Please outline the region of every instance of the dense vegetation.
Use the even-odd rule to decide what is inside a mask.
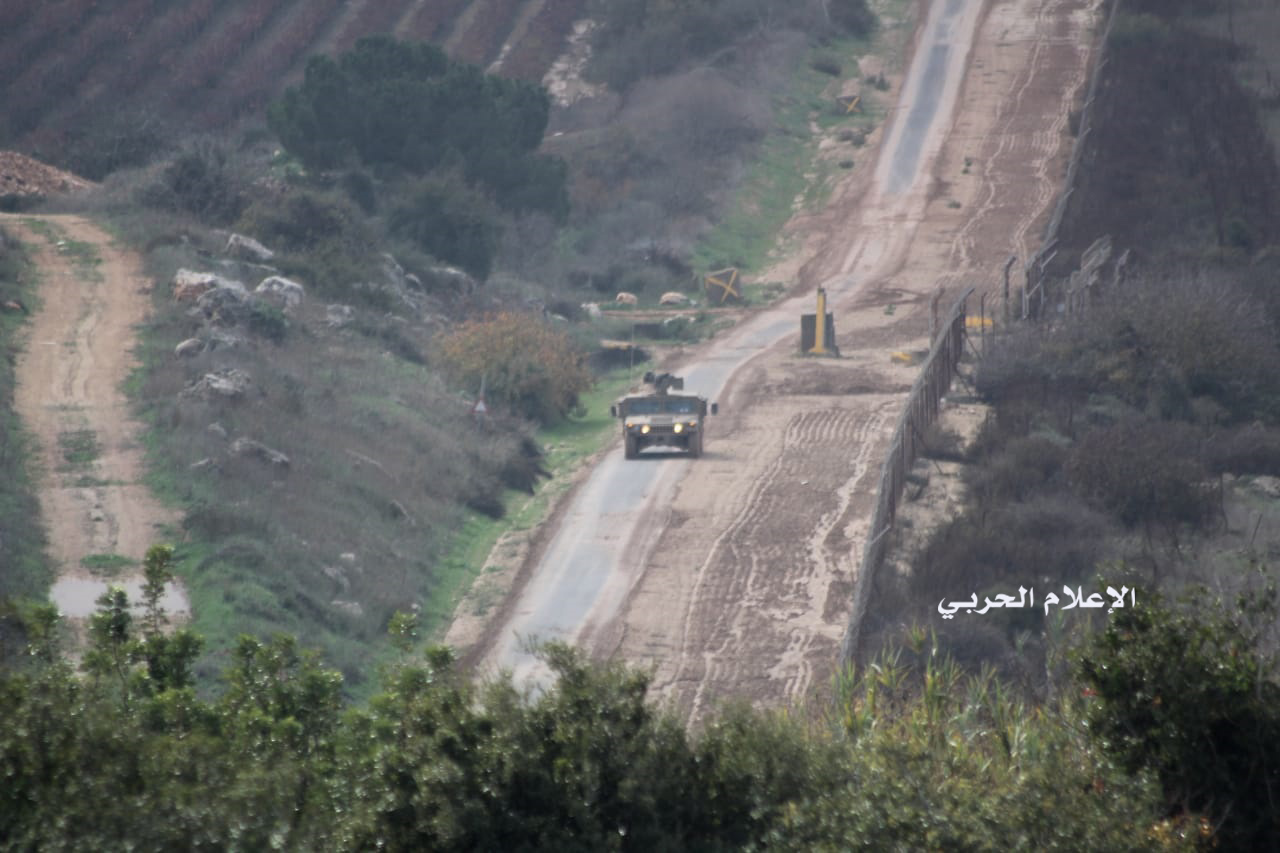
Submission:
[[[1089,726],[1126,771],[1145,769],[1158,778],[1168,814],[1196,810],[1209,816],[1225,849],[1259,849],[1276,845],[1276,755],[1258,746],[1270,738],[1275,684],[1266,675],[1278,643],[1270,608],[1276,578],[1272,565],[1280,518],[1271,484],[1280,472],[1280,389],[1275,372],[1280,323],[1274,247],[1280,234],[1275,153],[1261,125],[1271,104],[1240,84],[1241,47],[1206,32],[1222,25],[1210,4],[1125,3],[1116,20],[1080,174],[1059,233],[1042,315],[988,338],[965,381],[989,411],[975,442],[966,448],[944,432],[926,436],[932,457],[961,462],[966,505],[903,558],[901,576],[882,579],[863,629],[878,633],[866,648],[899,639],[903,622],[940,589],[987,597],[1033,586],[1040,597],[1065,585],[1086,590],[1125,585],[1146,591],[1136,609],[1115,611],[1078,661],[1090,697]],[[967,667],[993,666],[1031,697],[1059,696],[1066,671],[1053,652],[1064,634],[1084,629],[1080,619],[1045,607],[1007,612],[997,619],[931,618],[942,648]],[[1105,235],[1116,247],[1091,291],[1066,296],[1083,249]],[[1157,602],[1188,587],[1194,591],[1179,608]],[[918,471],[927,478],[933,462],[923,460]]]
[[[1064,683],[1061,698],[1032,709],[988,672],[968,678],[920,633],[843,688],[834,708],[811,719],[728,708],[693,735],[645,699],[648,676],[619,666],[592,665],[564,646],[542,650],[557,679],[536,697],[520,693],[506,677],[478,684],[459,675],[446,648],[417,649],[415,620],[400,614],[390,624],[397,653],[369,704],[343,710],[341,677],[284,635],[268,640],[241,638],[221,674],[221,693],[204,699],[191,690],[189,667],[199,640],[183,630],[167,636],[152,594],[138,620],[116,590],[101,599],[81,676],[63,660],[47,608],[30,613],[32,644],[21,665],[0,672],[0,772],[0,834],[18,847],[252,849],[602,850],[881,849],[1085,850],[1259,849],[1280,830],[1267,796],[1280,774],[1275,662],[1257,653],[1255,624],[1275,619],[1274,601],[1254,598],[1246,617],[1215,609],[1167,608],[1149,597],[1081,649],[1077,675]],[[159,545],[148,554],[148,589],[161,589],[171,552]]]
[[[13,624],[5,612],[17,600],[42,597],[51,579],[43,558],[44,533],[39,522],[39,508],[31,487],[32,465],[30,437],[25,434],[13,410],[14,370],[20,346],[19,327],[26,316],[25,307],[33,303],[34,285],[22,246],[0,228],[0,306],[9,306],[0,309],[0,641]]]

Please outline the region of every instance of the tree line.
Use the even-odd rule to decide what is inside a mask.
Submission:
[[[447,647],[419,648],[415,617],[397,613],[388,629],[398,657],[382,670],[382,690],[360,707],[344,703],[342,677],[288,637],[242,638],[227,659],[216,695],[198,694],[189,671],[201,641],[187,630],[168,628],[158,601],[171,572],[172,548],[150,549],[140,611],[117,589],[104,594],[89,627],[90,645],[78,670],[61,654],[56,614],[44,607],[27,612],[27,648],[7,649],[0,675],[0,836],[17,849],[401,849],[474,850],[1013,849],[1116,850],[1263,849],[1280,831],[1270,797],[1278,780],[1275,661],[1257,652],[1257,627],[1275,618],[1275,593],[1253,597],[1237,611],[1168,604],[1144,596],[1145,607],[1122,611],[1074,653],[1073,674],[1054,703],[1029,706],[989,672],[967,676],[922,632],[841,683],[833,706],[785,715],[727,706],[693,734],[649,698],[650,674],[618,664],[595,664],[562,644],[542,647],[555,681],[537,694],[503,676],[481,682],[467,677]]]

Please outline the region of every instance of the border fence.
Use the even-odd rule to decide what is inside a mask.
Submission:
[[[884,561],[888,545],[887,534],[893,529],[897,508],[909,473],[923,445],[923,433],[937,418],[942,397],[948,392],[963,353],[966,330],[967,300],[976,288],[970,287],[957,300],[933,341],[930,351],[910,392],[894,433],[890,449],[882,469],[877,499],[853,592],[853,608],[841,646],[840,665],[846,667],[857,654],[861,624],[871,592]]]

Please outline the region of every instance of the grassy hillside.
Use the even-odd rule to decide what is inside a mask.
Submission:
[[[787,202],[804,186],[812,117],[824,128],[836,121],[831,93],[866,42],[822,14],[821,4],[758,0],[653,8],[662,28],[721,21],[742,49],[725,53],[715,40],[690,41],[656,67],[574,105],[551,105],[537,89],[455,61],[465,57],[536,77],[581,3],[492,1],[463,4],[201,4],[130,3],[112,15],[87,6],[73,23],[38,6],[6,8],[0,67],[45,68],[77,44],[78,58],[49,79],[41,97],[16,106],[0,139],[103,178],[101,189],[76,202],[141,251],[158,288],[130,391],[149,425],[147,444],[155,488],[184,514],[177,569],[192,590],[196,630],[209,640],[199,673],[216,673],[240,633],[290,632],[344,672],[348,691],[366,690],[394,611],[420,609],[426,631],[440,628],[505,524],[533,525],[562,483],[538,487],[545,473],[562,474],[611,435],[601,413],[573,407],[611,397],[621,379],[593,392],[577,385],[550,393],[538,377],[577,383],[544,346],[564,346],[602,372],[610,367],[601,338],[631,338],[651,353],[695,339],[723,321],[699,313],[671,326],[582,307],[630,289],[647,308],[666,290],[693,290],[695,265],[760,260],[782,219],[772,201],[759,217],[725,216],[737,191]],[[501,311],[543,331],[503,366],[460,365],[447,343],[461,323],[484,321]],[[301,285],[301,298],[240,295],[232,283],[199,300],[176,284],[179,269],[217,276],[251,290],[273,273]],[[653,42],[653,30],[616,24],[597,33],[600,50]],[[358,34],[387,31],[431,36],[454,58],[410,42],[358,40]],[[740,183],[746,165],[764,150],[767,178]],[[469,407],[485,381],[492,414],[477,422]],[[229,232],[258,240],[267,251],[228,242]],[[148,58],[140,64],[119,60],[125,48]],[[697,241],[711,232],[718,236],[710,252]],[[179,36],[183,51],[161,49]]]

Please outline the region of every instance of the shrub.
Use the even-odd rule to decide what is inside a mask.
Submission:
[[[1112,426],[1091,430],[1073,448],[1066,466],[1069,479],[1086,498],[1110,512],[1128,526],[1162,524],[1175,528],[1181,524],[1201,525],[1212,515],[1214,494],[1205,487],[1208,473],[1199,451],[1199,432],[1187,425],[1165,422],[1131,419]]]
[[[482,198],[457,181],[429,179],[419,184],[408,199],[395,206],[389,214],[389,228],[394,236],[410,240],[423,250],[444,261],[455,264],[480,279],[486,278],[491,269],[502,231],[496,213]]]
[[[1280,431],[1257,424],[1253,424],[1213,436],[1207,443],[1206,449],[1207,465],[1215,473],[1280,475]]]
[[[567,335],[549,326],[541,319],[531,315],[506,312],[492,317],[465,323],[444,338],[439,347],[440,363],[455,385],[471,391],[484,387],[487,401],[500,404],[521,415],[542,423],[560,421],[577,407],[579,394],[589,388],[592,379]]]
[[[256,300],[251,306],[247,318],[248,326],[253,332],[266,338],[276,344],[282,343],[286,335],[288,327],[288,322],[283,311],[279,308],[273,305]]]
[[[310,189],[291,189],[282,194],[260,198],[247,208],[236,224],[237,229],[244,231],[277,250],[297,252],[324,244],[362,242],[359,233],[360,213],[352,203],[341,195]]]
[[[876,16],[869,7],[866,0],[832,0],[829,7],[829,11],[832,21],[848,33],[861,36],[867,35],[873,31],[877,22]]]
[[[215,143],[202,141],[190,145],[163,168],[159,180],[142,189],[141,200],[144,205],[185,212],[211,223],[225,225],[235,221],[248,205],[248,181],[225,148]]]
[[[810,63],[810,67],[819,72],[835,77],[841,76],[842,71],[842,67],[838,60],[829,55],[820,55],[813,58]]]
[[[982,461],[967,472],[966,485],[977,501],[983,504],[1021,500],[1050,483],[1061,470],[1067,456],[1067,449],[1063,444],[1044,435],[1035,434],[1030,436],[1009,438],[1000,448],[989,451]]]
[[[1091,572],[1102,553],[1102,544],[1108,525],[1105,518],[1069,495],[1034,496],[1025,502],[969,511],[940,528],[914,562],[912,582],[918,598],[933,599],[938,589],[979,592],[1009,582],[1015,584],[1046,577],[1055,583],[1078,578]]]
[[[1168,816],[1177,816],[1189,811],[1207,811],[1217,826],[1213,846],[1237,850],[1273,848],[1280,835],[1280,815],[1273,802],[1280,773],[1280,692],[1274,657],[1260,651],[1258,626],[1275,622],[1275,593],[1245,597],[1228,610],[1206,589],[1201,589],[1180,608],[1167,606],[1152,592],[1143,593],[1139,607],[1117,610],[1101,633],[1082,650],[1077,663],[1080,676],[1096,697],[1089,709],[1089,731],[1132,775],[1148,769],[1158,775]]]
[[[485,74],[480,68],[451,60],[435,45],[400,42],[386,36],[361,39],[352,50],[336,60],[318,55],[308,63],[303,84],[289,89],[268,111],[268,123],[289,151],[314,169],[333,169],[356,161],[370,167],[394,167],[419,176],[456,163],[471,183],[494,193],[503,205],[517,209],[537,209],[561,219],[567,214],[566,169],[559,160],[534,153],[541,143],[551,109],[548,93],[529,83]]]

